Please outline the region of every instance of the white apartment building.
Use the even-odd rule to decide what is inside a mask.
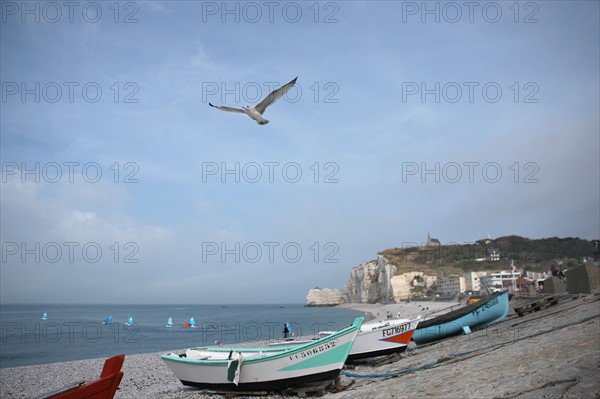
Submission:
[[[481,282],[485,284],[488,287],[493,290],[495,289],[502,290],[504,286],[505,281],[510,281],[510,287],[513,287],[513,281],[516,281],[522,275],[518,271],[514,273],[510,271],[502,271],[489,273],[489,274],[480,278]]]
[[[466,291],[466,281],[465,277],[459,276],[444,276],[442,277],[438,277],[436,281],[436,293],[443,297],[450,297],[462,293]]]
[[[466,284],[465,291],[470,291],[477,292],[481,290],[481,283],[480,279],[488,274],[488,272],[481,271],[477,272],[469,272],[464,275]]]

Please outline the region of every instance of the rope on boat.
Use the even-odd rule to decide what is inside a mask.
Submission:
[[[472,354],[473,353],[488,350],[493,350],[498,348],[519,341],[514,339],[504,342],[490,345],[486,347],[449,355],[441,358],[434,362],[428,363],[418,367],[405,369],[389,373],[369,374],[359,374],[342,371],[342,374],[347,377],[354,378],[390,378],[428,369],[449,361],[455,359]],[[587,317],[578,321],[569,323],[552,329],[529,335],[525,338],[532,338],[543,335],[562,329],[574,326],[578,324],[585,323],[596,318],[600,317],[600,313],[595,315]]]

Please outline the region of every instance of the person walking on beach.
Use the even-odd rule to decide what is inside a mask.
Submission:
[[[284,327],[282,333],[283,333],[284,339],[288,338],[289,332],[290,332],[288,326],[286,322],[284,325]]]

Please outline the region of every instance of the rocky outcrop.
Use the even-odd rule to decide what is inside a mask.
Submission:
[[[397,302],[408,299],[412,297],[419,297],[425,295],[430,288],[432,287],[436,280],[436,277],[427,275],[421,272],[408,272],[393,277],[391,282],[393,294],[393,300]]]
[[[347,302],[346,292],[328,288],[323,289],[316,287],[310,290],[306,298],[306,306],[333,306],[341,304]]]
[[[364,263],[352,269],[350,277],[343,290],[347,293],[349,302],[360,303],[388,303],[393,301],[392,279],[396,272],[396,267],[388,263],[384,257],[380,256],[377,260]]]
[[[379,255],[377,260],[370,261],[354,267],[351,271],[349,280],[341,290],[314,288],[310,290],[307,296],[307,306],[332,306],[347,302],[358,303],[393,303],[416,296],[423,296],[435,281],[436,277],[429,276],[421,272],[410,272],[397,275],[397,267],[392,264],[383,256]]]

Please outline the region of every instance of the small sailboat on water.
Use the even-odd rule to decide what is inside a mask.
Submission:
[[[193,316],[189,319],[188,323],[182,323],[182,326],[185,328],[197,328],[196,323],[196,322]]]
[[[172,317],[169,317],[167,321],[167,325],[166,323],[165,327],[170,328],[174,327],[173,326],[173,322]]]
[[[44,312],[42,316],[42,320],[46,320],[48,319],[48,315],[47,312]]]
[[[107,315],[102,323],[105,324],[112,324],[112,315]]]
[[[133,319],[134,318],[130,315],[128,318],[128,321],[125,323],[123,323],[127,326],[132,326],[134,322]]]

